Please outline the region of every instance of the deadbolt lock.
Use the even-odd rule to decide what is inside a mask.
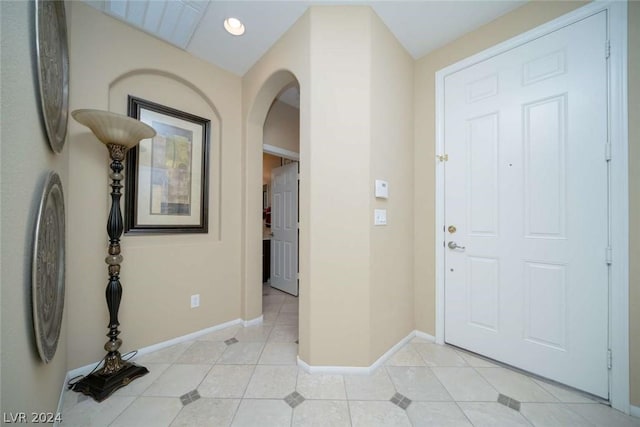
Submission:
[[[449,233],[453,234],[454,233],[457,231],[456,227],[452,225],[451,224],[448,228]]]

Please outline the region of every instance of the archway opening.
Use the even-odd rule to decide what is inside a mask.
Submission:
[[[288,212],[289,225],[295,227],[287,242],[283,242],[277,235],[276,224],[271,223],[275,218],[273,208],[274,186],[266,176],[265,153],[278,165],[271,165],[272,170],[294,169],[297,182],[300,154],[300,84],[295,75],[287,70],[281,70],[274,73],[262,84],[253,101],[247,115],[246,132],[245,217],[245,227],[243,309],[244,319],[257,319],[267,329],[271,329],[268,341],[291,347],[297,349],[299,328],[298,291],[298,249],[299,245],[298,214],[298,201],[299,192],[296,181],[295,196],[295,218]],[[296,287],[288,289],[274,288],[272,277],[284,273],[282,269],[286,264],[289,284]],[[284,257],[286,244],[290,256],[295,250],[295,257]],[[291,236],[295,236],[295,242],[291,242]],[[269,272],[264,270],[268,262]]]

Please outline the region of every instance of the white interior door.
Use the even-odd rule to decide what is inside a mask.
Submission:
[[[296,296],[298,295],[298,280],[297,276],[298,268],[298,162],[294,162],[272,170],[271,181],[272,185],[271,228],[273,235],[271,239],[271,254],[270,283],[273,287]]]
[[[446,77],[445,84],[445,149],[449,159],[445,164],[445,245],[445,288],[445,341],[602,397],[608,398],[607,344],[608,340],[608,214],[607,113],[606,16],[603,12]]]

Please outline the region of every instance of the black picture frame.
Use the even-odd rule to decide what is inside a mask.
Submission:
[[[126,234],[208,233],[208,213],[209,161],[211,121],[207,119],[130,95],[128,95],[128,115],[149,125],[156,130],[157,134],[154,138],[142,141],[127,153],[125,177],[125,201],[124,230]]]

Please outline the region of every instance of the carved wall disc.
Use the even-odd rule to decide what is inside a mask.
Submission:
[[[36,26],[36,51],[41,108],[42,115],[50,145],[54,152],[58,153],[62,151],[67,133],[68,113],[69,79],[69,60],[68,56],[66,22],[64,2],[56,0],[36,0],[36,14],[35,18]]]
[[[56,172],[51,172],[46,181],[39,208],[35,230],[32,266],[32,305],[34,329],[38,351],[43,361],[47,364],[54,357],[57,347],[62,323],[65,293],[65,219],[64,200],[61,180]]]

